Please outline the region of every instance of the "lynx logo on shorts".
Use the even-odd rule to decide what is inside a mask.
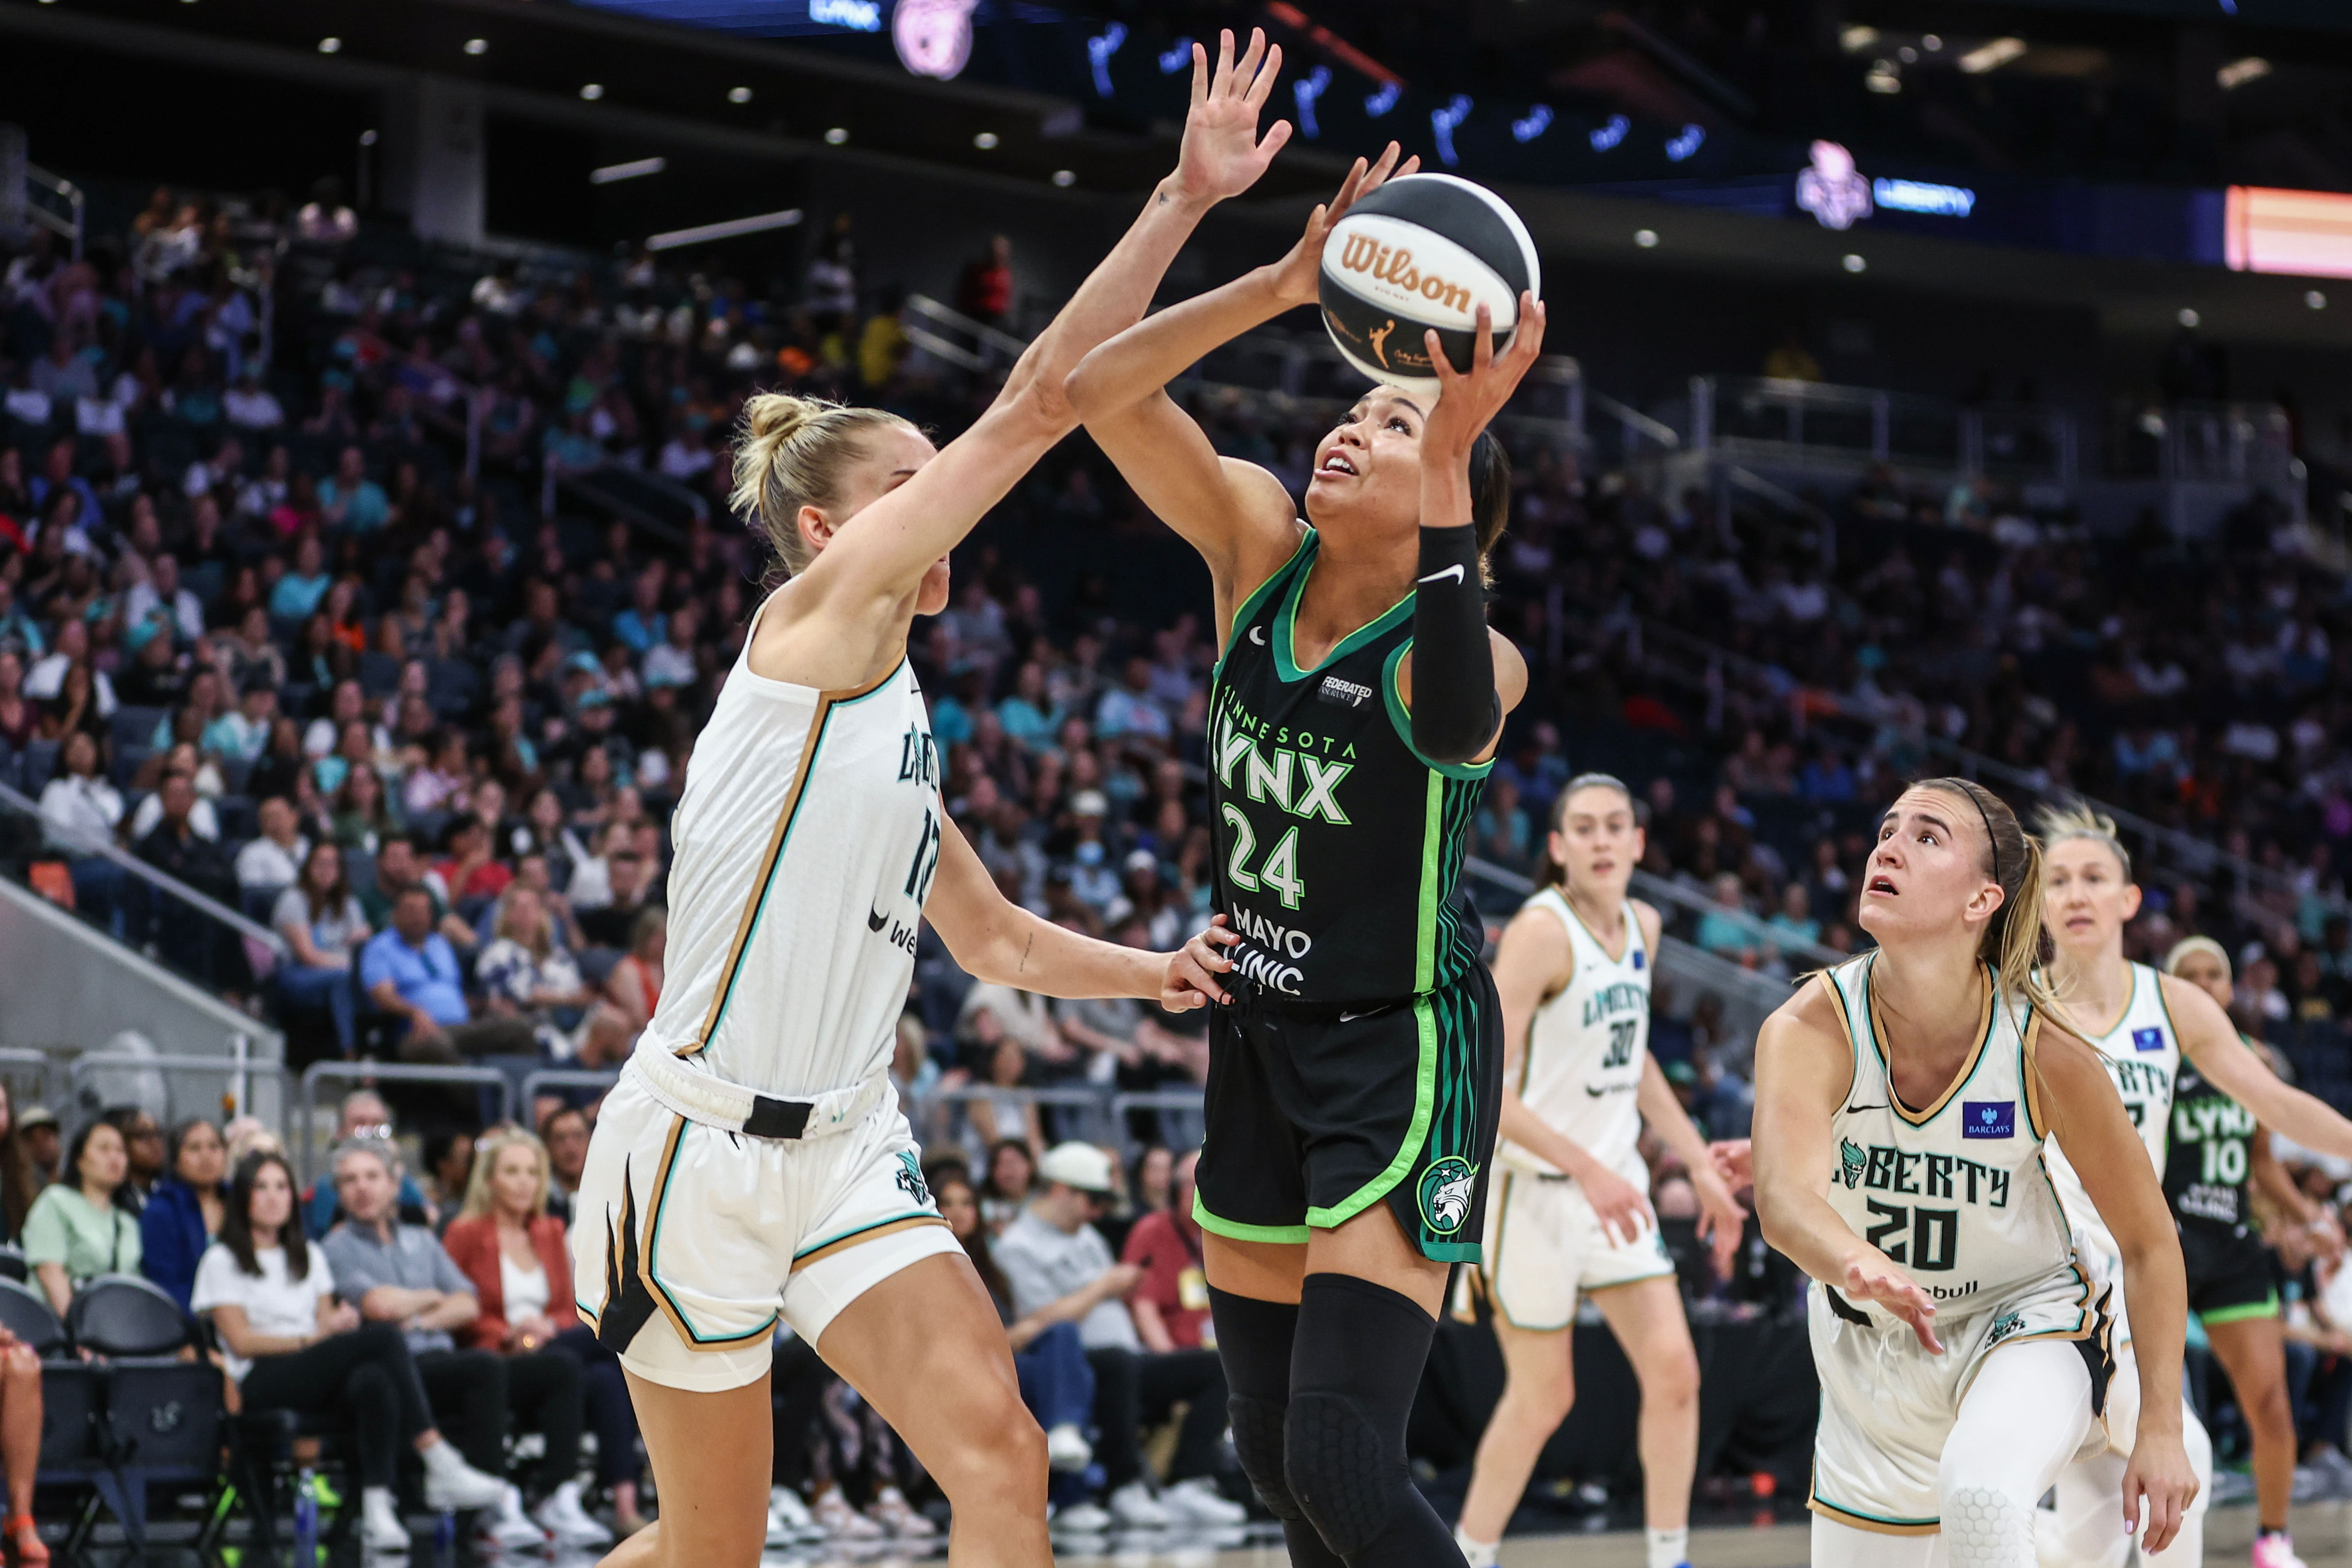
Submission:
[[[1962,1124],[1963,1139],[2008,1139],[2014,1136],[2014,1101],[1964,1102]]]
[[[1840,1149],[1841,1169],[1838,1174],[1850,1190],[1856,1187],[1864,1173],[1867,1157],[1864,1150],[1849,1140],[1842,1140]]]
[[[1420,1209],[1431,1232],[1449,1237],[1461,1229],[1469,1216],[1477,1168],[1459,1157],[1447,1156],[1432,1163],[1423,1174],[1418,1190]]]
[[[917,1204],[928,1206],[932,1204],[932,1196],[915,1154],[901,1150],[897,1155],[901,1166],[894,1178],[894,1184]]]

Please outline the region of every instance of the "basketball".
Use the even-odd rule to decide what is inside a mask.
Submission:
[[[1521,291],[1541,294],[1536,249],[1525,226],[1507,203],[1484,186],[1450,175],[1431,174],[1392,179],[1355,203],[1331,230],[1320,258],[1319,303],[1332,342],[1351,365],[1372,380],[1432,393],[1439,387],[1426,350],[1425,331],[1434,327],[1448,361],[1459,372],[1471,367],[1476,310],[1483,304],[1490,310],[1496,353],[1510,342]]]

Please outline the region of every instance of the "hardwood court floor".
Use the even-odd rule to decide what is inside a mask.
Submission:
[[[1807,1568],[1809,1531],[1801,1522],[1760,1527],[1694,1529],[1691,1541],[1691,1568]],[[1620,1531],[1516,1538],[1504,1542],[1501,1568],[1643,1568],[1643,1540],[1637,1532]],[[2294,1508],[2291,1516],[2297,1552],[2310,1568],[2352,1568],[2352,1502],[2321,1502]],[[1276,1549],[1215,1553],[1203,1549],[1164,1552],[1133,1551],[1090,1556],[1057,1556],[1056,1563],[1085,1568],[1286,1568],[1287,1555]],[[2207,1568],[2243,1568],[2255,1527],[2253,1510],[2234,1505],[2211,1511],[2207,1529]]]

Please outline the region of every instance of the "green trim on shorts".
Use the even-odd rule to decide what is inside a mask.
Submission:
[[[1309,1239],[1309,1227],[1304,1224],[1294,1226],[1255,1226],[1221,1218],[1209,1211],[1196,1187],[1193,1207],[1194,1220],[1205,1230],[1229,1239],[1282,1245],[1306,1245]]]
[[[1423,1257],[1433,1261],[1450,1264],[1458,1263],[1475,1265],[1481,1261],[1481,1244],[1475,1242],[1432,1242],[1417,1243],[1417,1248]]]
[[[2200,1311],[2197,1315],[2201,1322],[2208,1326],[2238,1321],[2279,1318],[2281,1307],[2279,1297],[2274,1288],[2264,1301],[2221,1308],[2210,1311]]]
[[[1388,1194],[1415,1166],[1423,1152],[1433,1113],[1436,1064],[1438,1052],[1436,1023],[1429,994],[1413,998],[1418,1043],[1414,1114],[1398,1152],[1382,1172],[1335,1206],[1308,1208],[1306,1217],[1308,1227],[1329,1229],[1338,1227]],[[1466,1253],[1441,1258],[1436,1248],[1458,1244],[1432,1243],[1421,1248],[1427,1257],[1439,1261],[1476,1261],[1480,1252],[1476,1243],[1466,1244]],[[1437,784],[1433,778],[1433,801]]]

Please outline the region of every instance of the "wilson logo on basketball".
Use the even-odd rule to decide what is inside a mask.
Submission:
[[[1381,245],[1366,234],[1351,233],[1347,236],[1339,259],[1342,268],[1367,276],[1452,310],[1466,312],[1472,308],[1472,292],[1466,286],[1448,280],[1433,273],[1423,273],[1412,265],[1412,253],[1410,249]]]

